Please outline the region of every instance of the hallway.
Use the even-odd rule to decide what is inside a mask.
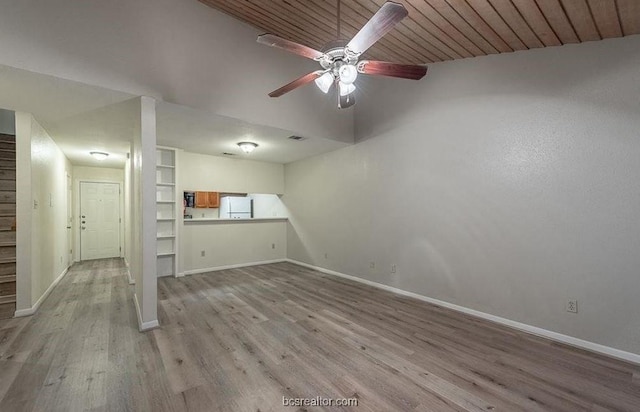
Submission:
[[[0,321],[0,410],[14,411],[47,410],[71,411],[96,408],[103,409],[109,403],[109,409],[132,410],[132,404],[118,404],[131,399],[145,400],[148,396],[128,396],[134,392],[151,386],[142,378],[149,372],[139,354],[153,352],[152,335],[138,333],[135,310],[132,304],[132,290],[128,284],[125,267],[121,259],[105,259],[75,264],[34,316]],[[151,410],[150,405],[136,404],[135,410]],[[160,364],[151,364],[148,368],[158,368]],[[132,368],[137,362],[139,367]]]

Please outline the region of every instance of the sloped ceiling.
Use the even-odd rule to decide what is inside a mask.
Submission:
[[[400,0],[410,15],[366,53],[369,59],[420,64],[573,43],[640,34],[640,1],[636,0]],[[198,0],[203,3],[229,14],[262,30],[319,49],[336,38],[337,0]],[[386,0],[341,0],[341,38],[350,39]]]

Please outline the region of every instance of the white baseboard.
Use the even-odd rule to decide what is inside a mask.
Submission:
[[[129,285],[135,285],[135,280],[132,276],[132,274],[129,268],[127,268],[127,273],[128,281]]]
[[[286,261],[324,273],[344,278],[378,288],[401,295],[410,297],[433,304],[510,327],[522,331],[579,348],[637,364],[640,364],[640,355],[599,344],[519,322],[486,313],[454,304],[414,293],[365,279],[355,276],[345,274],[309,264],[291,259],[286,259]]]
[[[185,271],[179,274],[178,277],[183,277],[181,276],[203,273],[218,271],[229,269],[239,268],[253,266],[284,262],[289,260],[287,259],[276,259],[274,260],[262,261],[237,264],[221,266],[206,268],[190,270]]]
[[[134,293],[134,302],[136,310],[139,328],[139,331],[142,332],[150,330],[159,327],[159,323],[158,320],[155,320],[147,322],[143,322],[140,308],[139,303],[137,296],[138,295]]]
[[[135,284],[135,280],[133,277],[131,272],[129,263],[126,258],[123,258],[125,265],[126,269],[127,267],[127,272],[128,282],[130,285],[134,285]]]
[[[36,313],[40,306],[46,299],[55,287],[62,279],[67,273],[70,267],[70,266],[65,269],[62,272],[51,284],[43,294],[31,308],[16,310],[14,314],[15,317],[19,317],[30,316]]]

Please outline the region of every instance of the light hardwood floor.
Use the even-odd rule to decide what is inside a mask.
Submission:
[[[530,410],[577,411],[640,410],[640,367],[578,350],[421,302],[287,263],[274,264],[159,281],[159,312],[161,328],[139,334],[131,292],[121,260],[101,260],[74,265],[34,317],[0,321],[0,411],[74,411],[78,410],[159,411],[242,411],[321,410],[317,408],[282,407],[282,397],[358,398],[357,411],[507,411]]]

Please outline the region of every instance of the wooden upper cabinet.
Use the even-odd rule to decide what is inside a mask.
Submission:
[[[195,208],[219,208],[220,202],[219,192],[206,192],[197,191],[195,194]]]
[[[195,195],[195,208],[207,208],[208,206],[208,192],[203,192],[197,191]]]
[[[219,208],[220,204],[220,201],[219,192],[208,192],[208,202],[207,207],[210,208]]]

